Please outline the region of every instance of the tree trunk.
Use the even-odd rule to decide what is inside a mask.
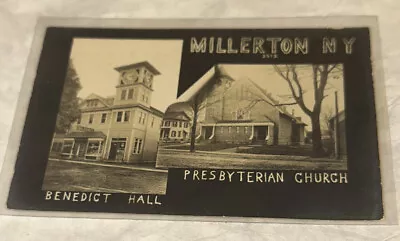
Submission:
[[[321,135],[320,121],[320,117],[319,113],[315,113],[315,112],[311,115],[312,129],[312,139],[313,151],[313,155],[316,157],[320,157],[325,155],[325,152],[322,144]]]
[[[199,108],[198,103],[198,99],[196,95],[194,98],[194,103],[192,104],[193,112],[194,112],[193,117],[193,122],[191,130],[190,147],[190,152],[194,152],[195,151],[195,147],[196,131],[197,121]]]

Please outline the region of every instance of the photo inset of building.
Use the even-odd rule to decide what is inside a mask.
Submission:
[[[321,160],[344,160],[346,157],[342,150],[345,149],[345,132],[340,126],[344,125],[344,117],[340,117],[340,125],[337,130],[333,109],[340,101],[340,111],[344,116],[343,83],[343,73],[340,64],[326,65],[254,65],[216,64],[177,99],[166,111],[163,121],[163,128],[173,122],[173,117],[179,113],[189,124],[188,134],[180,142],[164,141],[160,144],[157,159],[157,167],[169,167],[180,168],[184,167],[203,168],[238,168],[243,169],[279,167],[285,169],[298,169],[308,165],[313,168],[326,169],[333,168],[346,169],[345,161],[321,164]],[[169,137],[167,130],[162,137],[166,141]],[[337,91],[341,92],[341,100],[337,99]],[[341,132],[339,140],[335,134]]]
[[[96,94],[91,94],[80,102],[79,106],[81,114],[80,118],[72,124],[71,129],[65,134],[55,134],[52,145],[51,152],[51,156],[59,156],[63,158],[81,160],[102,160],[124,162],[154,162],[157,149],[161,123],[163,112],[151,106],[153,88],[153,78],[161,73],[152,65],[146,61],[114,68],[119,72],[119,76],[118,82],[115,87],[115,96],[109,97],[102,97]]]
[[[51,145],[49,149],[49,156],[42,186],[42,190],[62,191],[152,194],[165,194],[168,176],[168,170],[164,168],[157,168],[155,164],[161,134],[167,136],[162,120],[167,107],[175,101],[178,87],[183,40],[74,38],[69,61],[65,77]],[[176,116],[168,115],[171,119],[168,138],[186,138],[188,123]]]
[[[235,80],[226,72],[222,66],[217,66],[215,77],[217,81],[214,86],[207,93],[200,106],[204,106],[203,113],[203,119],[198,121],[200,130],[196,140],[205,140],[213,142],[250,143],[255,143],[271,145],[278,144],[283,145],[300,144],[304,144],[304,127],[306,124],[302,122],[300,117],[296,117],[294,113],[290,113],[275,100],[272,95],[248,78]]]

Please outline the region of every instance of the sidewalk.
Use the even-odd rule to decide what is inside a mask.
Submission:
[[[88,161],[79,160],[75,160],[56,158],[49,158],[50,161],[68,162],[71,163],[83,164],[90,165],[108,167],[115,167],[124,169],[139,170],[143,171],[162,172],[168,172],[168,170],[164,169],[157,168],[155,167],[155,163],[142,163],[144,164],[126,163],[109,162],[105,161],[94,161],[86,160]]]
[[[307,156],[283,155],[271,155],[259,154],[241,153],[237,153],[233,151],[237,148],[231,148],[218,151],[195,151],[194,153],[190,153],[189,150],[173,149],[159,149],[159,154],[176,154],[180,153],[183,154],[185,153],[190,154],[194,154],[200,156],[205,156],[212,155],[216,157],[219,156],[225,158],[232,158],[251,159],[249,160],[255,159],[260,160],[258,159],[273,160],[289,160],[302,161],[306,161],[313,162],[311,161],[322,162],[344,162],[347,160],[339,160],[332,158],[314,158]]]

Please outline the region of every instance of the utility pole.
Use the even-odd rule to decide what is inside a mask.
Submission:
[[[335,91],[335,116],[334,120],[335,136],[335,153],[336,159],[340,159],[340,139],[339,122],[338,104],[338,98],[337,91]]]

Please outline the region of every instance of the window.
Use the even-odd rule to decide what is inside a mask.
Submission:
[[[181,129],[182,125],[182,122],[179,122],[179,126]]]
[[[145,101],[145,96],[146,95],[142,94],[142,101]]]
[[[122,121],[123,112],[121,111],[120,111],[118,112],[117,113],[117,120],[115,121],[120,122]]]
[[[93,123],[94,115],[95,114],[91,114],[89,115],[89,119],[88,123],[91,124]]]
[[[105,123],[106,122],[107,114],[108,113],[103,113],[101,117],[101,123]]]
[[[121,93],[121,100],[125,100],[126,98],[126,89],[123,89]]]
[[[174,121],[172,125],[173,127],[177,127],[178,125],[177,121]]]
[[[139,138],[135,138],[133,149],[133,153],[132,151],[133,154],[137,154],[141,153],[142,145],[143,140]]]
[[[77,120],[77,123],[78,125],[81,124],[81,116],[79,116]]]
[[[165,126],[168,127],[170,126],[170,121],[165,121]]]
[[[117,117],[116,121],[119,122],[129,122],[130,116],[130,111],[121,111],[117,112]]]
[[[236,127],[236,133],[239,133],[240,131],[240,127]]]
[[[220,132],[222,135],[224,131],[224,127],[222,125],[220,128]]]
[[[139,112],[139,116],[138,123],[141,124],[142,122],[143,116],[143,112]]]
[[[132,88],[131,87],[128,91],[128,99],[133,99],[133,97],[134,89]]]
[[[53,152],[57,153],[61,152],[63,143],[60,141],[56,141],[58,142],[53,142],[52,149],[51,147],[51,152]]]
[[[181,137],[181,131],[178,131],[178,137]]]
[[[97,100],[87,100],[87,107],[93,107],[97,106]]]
[[[231,133],[231,127],[229,125],[228,129],[228,133]]]
[[[248,127],[246,125],[245,130],[246,135],[248,132]]]
[[[184,124],[184,128],[188,128],[188,123],[186,121]]]
[[[151,126],[152,128],[154,125],[154,123],[155,119],[156,118],[152,117]]]
[[[130,115],[130,111],[125,111],[124,114],[124,122],[129,122]]]
[[[88,144],[87,150],[86,154],[89,155],[99,154],[100,153],[102,148],[101,141],[89,141]]]
[[[172,131],[171,133],[171,137],[176,137],[176,131]]]
[[[140,112],[139,115],[139,121],[137,121],[141,124],[144,124],[145,122],[146,117],[146,113]]]
[[[62,153],[69,154],[71,153],[73,144],[73,141],[64,141],[63,147],[62,149]]]

